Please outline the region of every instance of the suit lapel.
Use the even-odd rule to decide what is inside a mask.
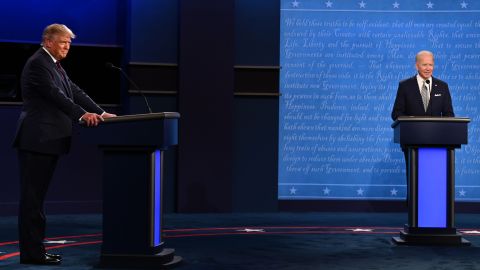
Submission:
[[[424,108],[422,97],[420,93],[420,89],[415,75],[411,80],[412,85],[411,88],[412,89],[414,89],[414,94],[415,98],[417,101],[418,106],[420,106],[421,110],[424,111],[425,111]],[[427,108],[428,110],[428,107]]]
[[[63,90],[68,97],[72,98],[72,95],[71,90],[68,83],[68,78],[66,74],[62,75],[61,71],[56,68],[55,68],[57,72],[60,77],[63,88]]]
[[[432,86],[431,90],[430,97],[431,98],[436,94],[440,93],[440,91],[438,91],[438,85],[435,78],[432,77]]]
[[[62,70],[61,72],[57,67],[55,63],[53,63],[53,68],[55,71],[59,80],[60,80],[61,84],[59,86],[65,94],[68,97],[72,98],[71,90],[70,89],[67,80],[68,79],[66,73],[64,77],[62,74]]]
[[[443,94],[443,90],[440,88],[438,88],[438,84],[436,79],[433,76],[432,78],[431,87],[429,103],[427,109],[427,111],[430,115],[432,107],[432,103],[436,95],[442,96]]]
[[[431,109],[431,105],[434,95],[435,95],[436,87],[434,78],[432,77],[431,87],[430,92],[429,103],[427,109],[427,111],[430,111]]]
[[[57,68],[55,63],[53,62],[51,58],[48,54],[49,53],[45,52],[43,48],[41,48],[39,49],[45,59],[49,64],[51,68],[57,76],[57,78],[60,82],[60,84],[55,83],[65,94],[68,97],[72,98],[72,94],[68,84],[63,78],[62,74],[60,72]]]

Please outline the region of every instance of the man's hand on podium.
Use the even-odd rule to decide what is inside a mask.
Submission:
[[[80,121],[84,123],[85,125],[89,127],[96,126],[102,121],[104,121],[104,119],[109,118],[115,117],[118,115],[105,112],[100,115],[99,115],[95,113],[91,113],[87,112],[80,118]]]
[[[87,112],[81,117],[80,121],[82,121],[84,122],[86,126],[90,127],[94,126],[98,126],[99,122],[104,120],[103,119],[102,116],[99,115],[95,113],[91,113]]]

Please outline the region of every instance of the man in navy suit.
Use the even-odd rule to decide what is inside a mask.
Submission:
[[[416,56],[416,67],[418,74],[399,83],[396,98],[391,115],[392,119],[395,120],[400,116],[426,116],[453,117],[454,113],[449,88],[447,83],[436,78],[432,77],[434,66],[434,58],[433,53],[426,51],[419,51]],[[406,163],[408,164],[407,150],[402,146]],[[408,203],[410,195],[407,193],[407,203]],[[407,190],[408,192],[408,177],[407,175]]]
[[[20,197],[18,223],[19,231],[20,262],[27,264],[60,264],[61,260],[60,255],[46,253],[44,245],[46,219],[44,211],[44,200],[59,157],[69,151],[72,133],[72,123],[82,121],[88,126],[97,126],[102,119],[116,116],[102,110],[84,91],[71,81],[61,66],[59,61],[66,57],[70,47],[71,41],[76,36],[69,28],[60,24],[52,24],[45,28],[42,38],[42,46],[29,58],[24,67],[21,77],[21,85],[23,101],[23,107],[18,123],[14,144],[18,151],[20,174]]]
[[[454,113],[449,88],[447,83],[436,78],[432,77],[434,66],[434,58],[433,53],[426,51],[420,51],[416,56],[416,67],[418,74],[399,83],[397,94],[391,115],[392,119],[395,120],[400,116],[434,116],[453,117]],[[422,99],[422,88],[426,91],[427,97]]]

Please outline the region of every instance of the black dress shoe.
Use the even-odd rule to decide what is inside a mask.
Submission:
[[[49,256],[45,254],[44,258],[36,259],[31,259],[21,258],[20,261],[21,264],[26,264],[45,265],[58,265],[61,263],[61,259],[54,258]]]
[[[62,256],[58,254],[45,253],[46,256],[57,259],[61,260],[62,258]]]

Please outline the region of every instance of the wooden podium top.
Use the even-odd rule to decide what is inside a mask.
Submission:
[[[145,120],[166,119],[179,119],[181,115],[177,112],[159,112],[157,113],[140,114],[128,115],[124,115],[105,119],[102,123],[103,124],[122,122],[139,121]]]
[[[390,127],[395,128],[399,123],[404,122],[453,122],[468,123],[470,122],[470,118],[466,117],[435,117],[415,116],[399,116]]]
[[[178,143],[178,121],[180,114],[176,112],[160,112],[156,113],[117,116],[106,119],[96,127],[90,127],[84,126],[85,128],[79,129],[81,135],[88,141],[94,144],[104,147],[138,147],[153,147],[164,150]]]

